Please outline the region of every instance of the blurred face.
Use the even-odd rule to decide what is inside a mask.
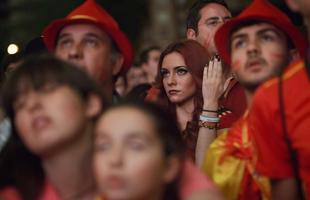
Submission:
[[[163,84],[166,94],[171,102],[177,104],[182,104],[192,100],[196,92],[196,84],[192,75],[189,71],[185,63],[185,61],[182,55],[176,52],[174,52],[165,56],[162,63],[161,74],[163,78]]]
[[[271,24],[265,23],[261,23],[242,28],[233,33],[231,37],[231,49],[232,69],[238,77],[239,81],[244,84],[245,87],[249,89],[254,89],[260,84],[278,73],[280,69],[288,64],[290,57],[286,37],[284,33]]]
[[[144,67],[143,66],[144,72],[145,70],[148,75],[148,76],[152,78],[152,82],[154,82],[157,74],[158,65],[159,59],[161,52],[158,50],[153,50],[149,52],[148,56],[148,60]]]
[[[37,91],[30,88],[21,92],[13,105],[15,113],[15,126],[21,138],[28,148],[34,153],[40,156],[52,154],[78,140],[85,129],[87,120],[90,116],[87,115],[87,105],[76,92],[67,86],[50,86],[48,85]]]
[[[130,90],[134,87],[140,84],[146,83],[147,82],[147,78],[145,73],[141,67],[131,67],[127,73],[128,90]]]
[[[60,57],[61,59],[69,61],[74,63],[86,70],[89,75],[96,80],[104,84],[111,84],[113,75],[117,73],[113,71],[113,65],[111,59],[111,41],[107,34],[95,25],[87,24],[73,24],[65,27],[60,31],[55,51],[56,56]]]
[[[211,4],[208,4],[200,10],[200,14],[201,18],[198,22],[198,33],[196,33],[196,35],[194,39],[196,40],[207,49],[209,54],[214,56],[217,52],[214,42],[214,38],[215,34],[219,27],[227,21],[231,19],[231,13],[223,6],[219,4],[213,3],[209,3]]]
[[[102,116],[98,121],[95,131],[95,143],[94,166],[96,180],[100,193],[110,200],[149,199],[160,199],[163,188],[166,183],[170,182],[175,178],[167,174],[169,170],[167,162],[168,158],[164,157],[163,146],[155,131],[152,121],[146,114],[134,108],[126,107],[121,107],[109,111]]]

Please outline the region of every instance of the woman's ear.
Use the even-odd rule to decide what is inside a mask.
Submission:
[[[170,183],[176,178],[178,174],[181,170],[181,162],[180,158],[175,155],[173,155],[168,157],[167,162],[166,170],[164,176],[164,180],[166,184]]]
[[[101,99],[100,97],[94,94],[90,94],[87,101],[87,106],[86,115],[91,118],[97,116],[100,112],[102,108],[102,104]]]

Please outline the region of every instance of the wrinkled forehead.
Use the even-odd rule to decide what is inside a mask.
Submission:
[[[101,28],[94,24],[88,23],[73,23],[67,25],[60,30],[58,34],[57,41],[61,38],[66,36],[69,37],[77,37],[94,36],[99,38],[105,41],[111,41],[111,40],[108,34]]]

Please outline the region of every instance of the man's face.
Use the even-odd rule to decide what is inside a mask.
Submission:
[[[285,34],[273,25],[266,23],[261,23],[247,26],[236,31],[231,35],[231,56],[232,70],[237,76],[240,82],[248,89],[254,89],[265,81],[278,73],[280,69],[288,64],[290,57]]]
[[[161,51],[157,50],[153,50],[148,53],[148,58],[147,63],[146,63],[142,65],[143,69],[147,74],[148,76],[151,80],[148,81],[153,82],[154,82],[157,74],[158,68],[159,56],[160,58]]]
[[[201,18],[198,22],[198,32],[196,33],[194,38],[191,38],[196,40],[206,48],[210,55],[215,55],[217,52],[214,42],[214,36],[219,27],[228,20],[231,19],[231,13],[223,6],[219,4],[213,3],[209,3],[211,4],[208,4],[200,10],[200,14]]]
[[[64,27],[60,32],[57,41],[55,52],[56,56],[62,59],[76,64],[85,70],[90,76],[104,85],[107,84],[111,85],[112,81],[113,73],[113,65],[111,59],[111,41],[107,34],[102,30],[95,25],[87,24],[74,24]]]

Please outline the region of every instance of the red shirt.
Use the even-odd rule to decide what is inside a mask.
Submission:
[[[246,99],[244,91],[244,89],[241,85],[236,79],[232,79],[229,83],[225,93],[222,96],[219,101],[219,108],[221,112],[220,115],[220,129],[233,127],[232,126],[234,122],[235,123],[239,118],[241,118],[245,111],[247,107]]]
[[[284,133],[282,129],[282,124],[279,105],[279,96],[278,79],[272,79],[261,86],[257,91],[253,99],[252,109],[250,112],[249,124],[250,122],[253,129],[253,136],[255,140],[258,153],[257,171],[262,174],[271,178],[278,179],[288,178],[294,176],[294,172],[292,163],[291,154],[288,148]],[[302,61],[299,61],[289,66],[284,74],[283,83],[283,95],[285,107],[285,115],[289,138],[291,144],[298,158],[298,170],[306,189],[306,193],[310,194],[310,107],[310,83],[308,78]]]

